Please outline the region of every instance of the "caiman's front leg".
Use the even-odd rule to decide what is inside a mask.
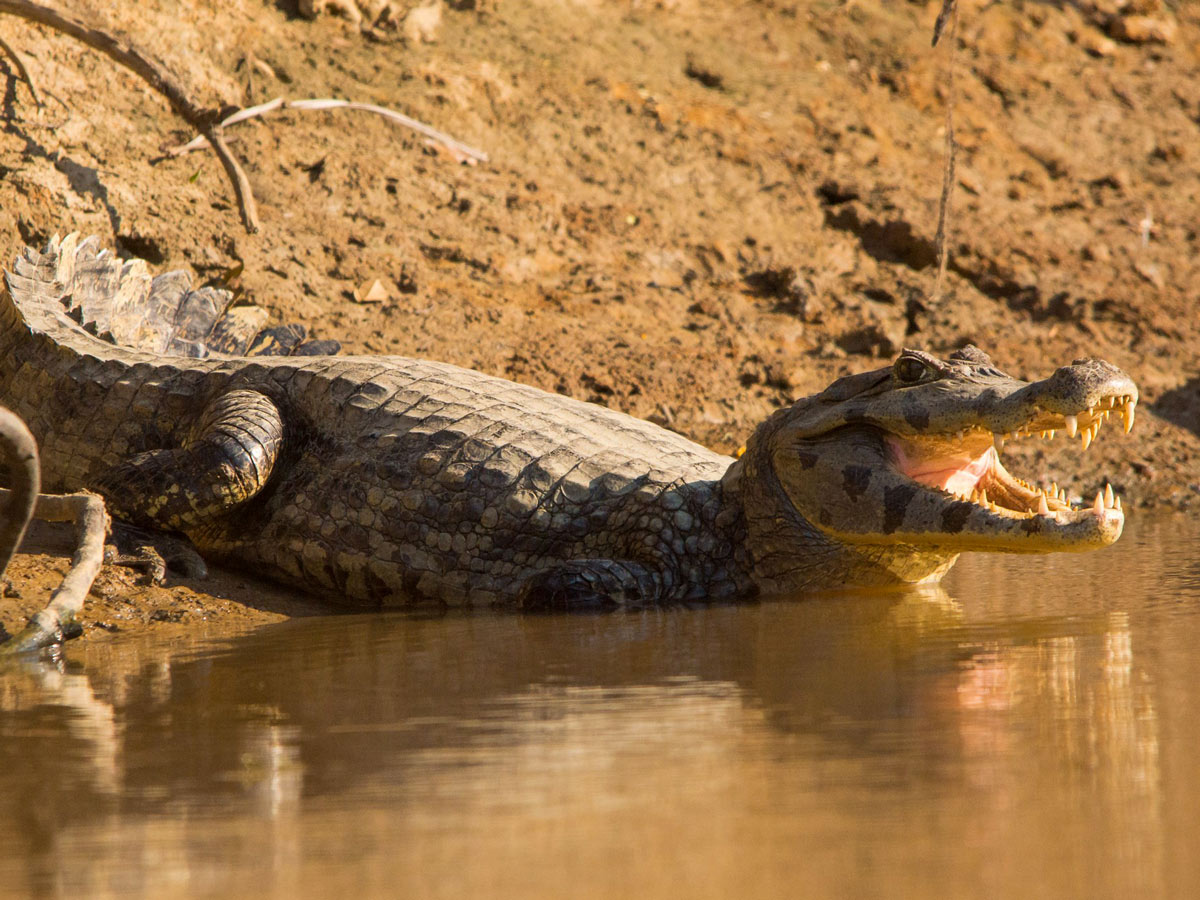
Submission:
[[[636,562],[607,559],[588,559],[567,562],[532,575],[523,584],[518,596],[519,605],[525,610],[546,611],[593,611],[629,607],[643,607],[663,603],[666,598],[665,574]]]
[[[284,428],[279,410],[269,398],[254,390],[234,390],[215,398],[204,411],[191,437],[182,447],[148,451],[135,456],[105,473],[95,488],[106,498],[113,515],[132,523],[160,530],[187,531],[227,512],[255,496],[268,481],[282,445]]]

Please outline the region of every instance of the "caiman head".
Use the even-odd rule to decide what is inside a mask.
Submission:
[[[800,588],[933,581],[946,572],[961,551],[1041,552],[1090,550],[1116,542],[1125,523],[1120,501],[1107,486],[1089,503],[1074,506],[1063,487],[1040,488],[1010,474],[999,458],[1005,439],[1020,436],[1077,438],[1085,451],[1113,413],[1131,430],[1139,392],[1127,374],[1099,359],[1079,359],[1044,380],[1028,384],[1000,372],[985,353],[969,345],[942,360],[922,351],[904,350],[890,367],[839,379],[822,392],[776,413],[759,427],[725,479],[725,489],[741,503],[748,531],[747,546],[757,582],[764,591],[777,592]]]

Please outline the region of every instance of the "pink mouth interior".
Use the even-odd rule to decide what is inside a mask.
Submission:
[[[962,444],[927,440],[919,441],[905,440],[889,435],[887,441],[897,469],[904,475],[922,484],[956,494],[969,496],[981,480],[998,465],[998,457],[990,438],[982,445],[977,441],[973,450],[966,442]]]

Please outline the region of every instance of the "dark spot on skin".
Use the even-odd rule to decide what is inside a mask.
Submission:
[[[942,522],[943,530],[947,533],[959,533],[963,528],[974,506],[967,502],[954,502],[945,508],[942,515]]]
[[[927,410],[917,408],[915,409],[907,410],[904,414],[905,421],[911,426],[918,431],[924,431],[928,428],[930,421],[930,417]]]
[[[832,517],[826,509],[822,508],[818,512],[818,519],[820,524],[826,526],[832,525]]]
[[[884,512],[883,533],[888,534],[894,533],[903,523],[909,504],[917,492],[917,488],[909,485],[899,485],[885,489],[884,495]]]
[[[872,476],[872,472],[867,466],[849,465],[842,469],[843,479],[843,488],[852,500],[857,500],[867,488]]]
[[[817,454],[811,452],[799,451],[796,455],[803,469],[809,469],[816,465],[819,458]]]

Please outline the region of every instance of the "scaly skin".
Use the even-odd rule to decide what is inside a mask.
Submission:
[[[0,302],[0,399],[28,422],[41,446],[46,490],[99,489],[115,516],[160,529],[183,532],[207,553],[337,599],[366,604],[441,603],[568,607],[727,600],[806,589],[927,581],[943,575],[963,548],[1037,552],[1100,547],[1118,538],[1124,517],[1109,504],[1082,510],[1017,483],[993,460],[990,433],[1065,427],[1071,415],[1084,430],[1114,402],[1131,416],[1137,390],[1125,374],[1101,361],[1080,361],[1031,386],[1003,375],[974,347],[944,360],[907,350],[891,368],[849,377],[775,415],[761,425],[736,463],[659,427],[616,412],[442,363],[393,357],[184,358],[113,344],[87,333],[67,312],[73,305],[102,331],[117,332],[121,317],[154,305],[155,285],[138,265],[121,266],[71,237],[17,259]],[[958,498],[941,488],[989,490],[1005,509]],[[151,309],[133,331],[169,343]],[[183,345],[203,355],[212,336],[188,333]],[[945,485],[945,471],[967,467]]]

